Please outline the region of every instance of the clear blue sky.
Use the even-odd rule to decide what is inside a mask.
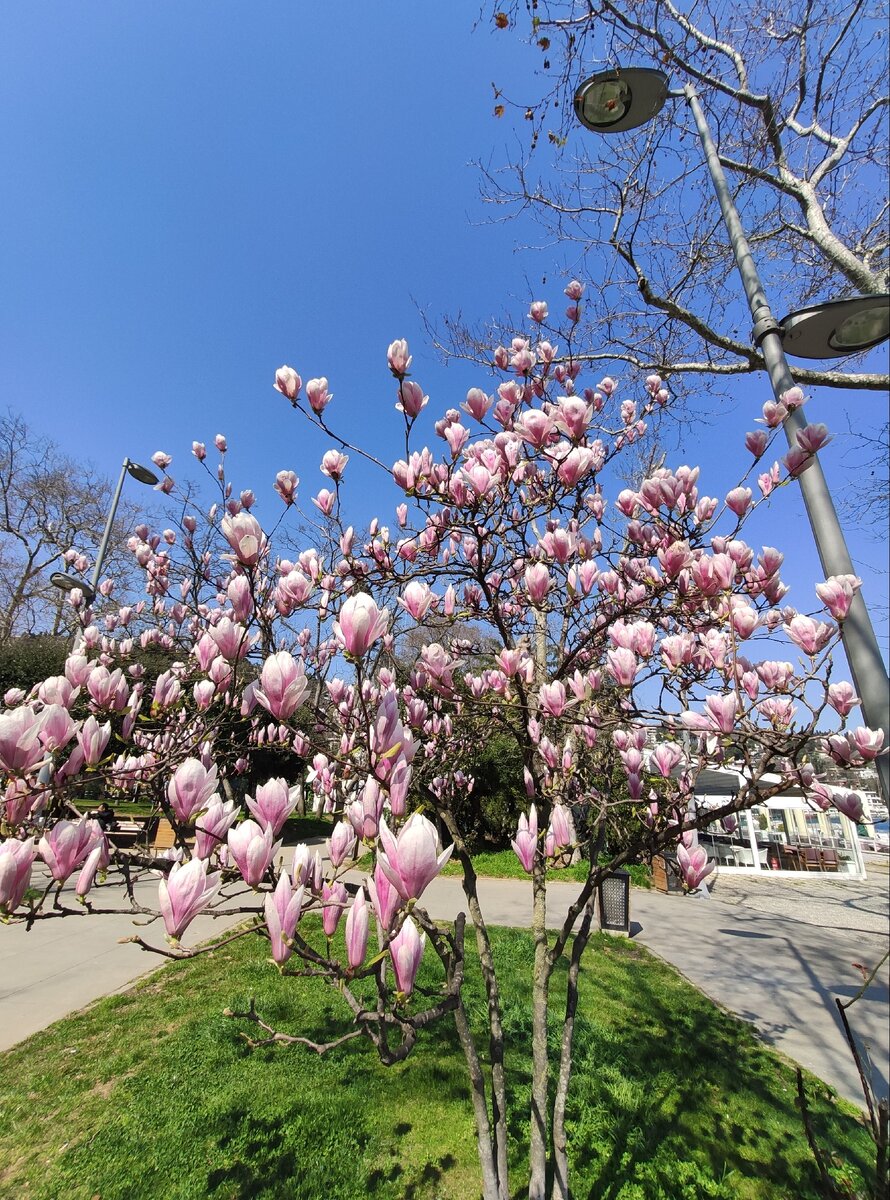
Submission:
[[[478,319],[508,308],[520,321],[531,298],[545,298],[555,310],[571,265],[556,246],[518,253],[516,246],[538,236],[533,226],[487,223],[471,159],[502,162],[524,133],[492,118],[492,79],[517,91],[540,57],[516,39],[475,24],[478,6],[398,2],[309,6],[290,3],[119,3],[110,6],[46,2],[8,7],[0,54],[0,218],[2,222],[0,317],[0,399],[66,450],[113,476],[125,454],[144,461],[157,448],[174,454],[173,476],[193,473],[190,444],[226,432],[235,487],[253,486],[269,523],[279,515],[271,484],[278,469],[296,469],[308,494],[323,484],[316,467],[326,443],[311,436],[270,384],[276,367],[289,362],[306,378],[326,374],[336,397],[330,419],[389,462],[398,456],[399,421],[384,353],[392,338],[407,337],[434,416],[462,400],[469,385],[492,386],[471,368],[441,366],[425,343],[417,308]],[[735,401],[673,461],[701,461],[705,491],[720,495],[750,463],[741,441],[770,393],[766,377],[740,381]],[[815,606],[811,583],[821,578],[799,496],[785,491],[777,498],[773,530],[752,531],[750,541],[778,544],[787,554],[791,601],[804,610]],[[886,547],[863,539],[855,526],[848,533],[872,603],[886,612]],[[845,399],[827,391],[814,394],[808,415],[845,432]],[[823,457],[832,486],[842,490],[849,464],[841,438]],[[887,398],[853,396],[848,409],[877,421]],[[380,514],[390,519],[394,501],[383,491]],[[349,466],[366,495],[371,482]]]

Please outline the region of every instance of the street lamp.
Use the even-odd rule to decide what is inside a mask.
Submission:
[[[829,302],[805,308],[788,315],[780,321],[785,352],[797,357],[816,359],[827,359],[865,351],[878,345],[890,337],[890,294],[864,296]]]
[[[860,297],[850,301],[835,301],[796,312],[777,323],[770,308],[694,85],[687,83],[681,91],[669,91],[667,75],[651,67],[603,71],[580,83],[573,102],[578,120],[592,131],[605,135],[635,128],[653,118],[669,98],[686,100],[692,113],[754,323],[752,339],[761,352],[777,402],[795,384],[783,348],[783,338],[789,338],[789,351],[805,357],[823,356],[817,353],[820,346],[826,347],[825,358],[868,349],[888,337],[888,297]],[[878,643],[862,595],[857,591],[841,629],[845,650],[866,724],[890,734],[890,687]],[[798,477],[807,512],[825,576],[856,574],[818,457],[814,454],[809,468]],[[783,424],[789,446],[797,446],[797,434],[806,424],[798,408],[791,411]],[[876,760],[880,789],[886,803],[890,792],[890,774],[887,754]]]
[[[137,481],[146,485],[156,485],[159,481],[158,476],[148,468],[125,458],[111,503],[98,553],[89,585],[65,573],[57,572],[50,576],[50,583],[67,592],[80,588],[88,605],[96,596],[99,580],[120,498],[125,477],[128,474]]]
[[[77,589],[81,591],[87,605],[91,604],[95,597],[95,593],[89,584],[71,575],[61,572],[54,572],[50,577],[50,583],[57,588],[68,593]]]

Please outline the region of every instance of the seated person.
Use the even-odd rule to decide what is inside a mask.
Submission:
[[[107,833],[117,827],[117,823],[114,811],[106,802],[102,802],[97,810],[91,815],[99,824],[103,832]]]

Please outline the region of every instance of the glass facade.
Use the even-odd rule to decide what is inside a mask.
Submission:
[[[718,821],[702,830],[699,836],[700,843],[717,862],[719,868],[752,871],[779,871],[862,876],[863,866],[856,834],[850,822],[837,811],[815,812],[792,801],[784,808],[775,801],[768,806],[760,806],[739,814],[736,827],[727,831],[724,822]]]

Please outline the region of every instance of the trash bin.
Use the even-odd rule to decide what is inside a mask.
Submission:
[[[619,870],[605,876],[598,885],[598,899],[601,930],[612,934],[629,936],[630,917],[629,912],[629,898],[630,876],[626,870]]]

